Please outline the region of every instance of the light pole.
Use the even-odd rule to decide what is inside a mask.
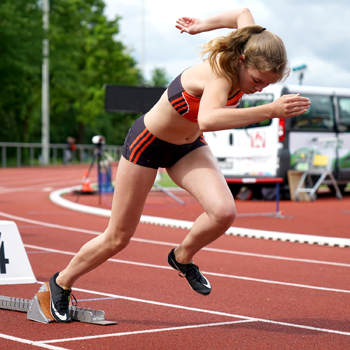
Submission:
[[[43,40],[43,48],[42,55],[43,53],[42,76],[42,165],[49,165],[49,154],[50,132],[49,100],[49,40],[47,36],[49,28],[49,0],[43,0],[43,28],[45,33],[45,37]]]
[[[145,83],[145,76],[144,78],[145,72],[145,0],[141,0],[141,55],[140,64],[142,79],[142,85],[146,84]]]
[[[293,72],[296,72],[298,74],[299,80],[299,85],[302,85],[302,81],[304,77],[304,74],[307,68],[307,65],[304,64],[293,68]]]

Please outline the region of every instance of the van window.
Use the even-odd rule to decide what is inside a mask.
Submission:
[[[332,96],[323,96],[302,94],[306,97],[310,99],[311,105],[307,112],[299,116],[290,119],[290,123],[291,129],[295,130],[316,131],[334,131],[334,112],[332,100]]]
[[[272,102],[273,100],[273,94],[256,94],[252,95],[244,95],[244,96],[238,108],[246,108],[258,106],[267,104]],[[273,120],[269,119],[260,122],[241,127],[237,128],[238,129],[244,129],[249,128],[262,127],[271,125],[272,121]]]
[[[350,98],[341,98],[343,97],[339,98],[339,130],[342,132],[350,132]]]

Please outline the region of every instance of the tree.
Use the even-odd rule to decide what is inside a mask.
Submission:
[[[0,4],[0,53],[1,57],[0,64],[0,74],[1,78],[0,91],[0,118],[1,122],[0,135],[0,140],[5,141],[29,141],[33,129],[35,129],[40,111],[41,101],[41,58],[43,33],[42,28],[42,13],[35,0],[2,0]]]
[[[91,137],[102,133],[110,144],[121,144],[130,126],[137,116],[130,114],[112,114],[104,112],[104,84],[138,85],[142,81],[140,72],[136,67],[136,62],[122,42],[116,39],[119,29],[120,16],[110,21],[103,14],[105,5],[103,0],[50,0],[50,26],[48,36],[50,44],[50,142],[55,143],[64,143],[68,135],[75,137],[79,143],[91,143]],[[42,41],[45,34],[43,30],[41,0],[0,0],[0,74],[1,78],[0,93],[0,118],[1,122],[0,141],[41,142],[41,91]],[[155,86],[164,86],[168,84],[164,69],[155,68],[150,85]]]
[[[63,138],[62,131],[71,134],[77,132],[78,143],[91,142],[85,134],[86,127],[96,126],[96,120],[104,117],[104,90],[103,85],[107,83],[135,85],[140,82],[140,74],[136,67],[136,62],[130,55],[125,46],[119,41],[115,40],[115,36],[119,33],[119,17],[111,21],[107,20],[103,13],[105,5],[102,0],[52,0],[50,21],[51,25],[50,33],[51,99],[51,125],[57,128],[65,119],[70,121],[71,130],[69,133],[66,127],[62,128],[59,137]]]
[[[166,70],[163,68],[156,67],[151,73],[151,80],[150,85],[154,87],[167,87],[169,83],[169,79],[167,75]]]

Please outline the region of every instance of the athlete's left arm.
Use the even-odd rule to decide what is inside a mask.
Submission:
[[[246,26],[254,25],[255,23],[253,16],[248,8],[240,8],[242,9],[237,9],[223,12],[216,14],[205,19],[194,18],[190,17],[182,17],[177,20],[176,28],[180,29],[180,33],[186,32],[191,35],[222,28],[237,29]]]
[[[288,118],[303,114],[307,111],[310,105],[310,100],[297,94],[295,95],[285,95],[271,103],[255,107],[245,108],[232,108],[226,107],[227,99],[230,89],[230,83],[225,79],[214,75],[206,84],[201,100],[198,116],[198,123],[199,127],[203,132],[223,130],[231,129],[274,118]]]

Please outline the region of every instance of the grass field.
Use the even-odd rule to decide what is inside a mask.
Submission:
[[[157,181],[162,187],[178,187],[171,179],[167,173],[167,172],[163,171],[165,172],[161,172],[160,176],[161,178],[161,180]]]

